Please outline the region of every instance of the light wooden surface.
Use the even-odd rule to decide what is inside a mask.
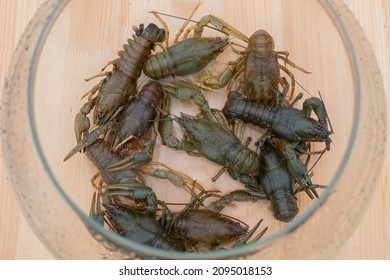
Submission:
[[[334,259],[390,259],[390,187],[388,182],[390,155],[387,151],[385,162],[385,171],[370,205],[359,226],[349,240],[334,257]],[[12,190],[9,184],[3,162],[0,163],[0,259],[52,259],[53,257],[39,241],[26,222],[20,212]],[[390,1],[384,0],[367,1],[363,0],[345,0],[345,2],[357,18],[371,43],[381,71],[389,104],[390,92],[390,65],[389,56],[390,34],[388,25],[390,21]],[[3,88],[3,84],[12,53],[26,25],[43,0],[0,0],[0,88]]]

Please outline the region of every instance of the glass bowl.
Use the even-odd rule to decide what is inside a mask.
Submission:
[[[81,98],[96,82],[85,82],[84,78],[97,74],[108,61],[115,58],[117,52],[132,34],[132,25],[152,22],[161,25],[148,11],[154,10],[185,17],[199,1],[117,1],[114,6],[110,1],[85,1],[51,0],[43,4],[23,35],[15,52],[6,82],[2,110],[2,140],[7,170],[25,217],[39,238],[56,257],[67,259],[116,259],[120,258],[191,259],[249,258],[254,259],[310,259],[329,258],[340,248],[356,228],[376,186],[383,163],[386,128],[386,113],[383,84],[374,55],[360,27],[342,1],[321,0],[317,1],[233,1],[227,6],[220,1],[203,1],[193,19],[208,14],[215,14],[248,35],[259,29],[265,29],[273,36],[277,51],[289,51],[291,60],[312,73],[305,74],[291,68],[299,85],[296,91],[306,90],[314,95],[321,92],[334,129],[331,150],[325,154],[314,168],[313,182],[328,186],[315,201],[302,194],[297,195],[300,211],[297,217],[290,223],[277,222],[269,212],[269,202],[237,202],[234,207],[227,207],[224,213],[239,218],[251,226],[263,217],[263,226],[269,226],[267,234],[259,241],[237,248],[201,254],[168,252],[147,247],[123,238],[102,227],[88,217],[93,190],[90,180],[97,170],[84,154],[78,154],[64,163],[63,158],[75,144],[73,129],[74,117],[84,102]],[[210,179],[221,168],[201,158],[191,157],[185,153],[168,149],[157,142],[155,160],[163,162],[195,179],[209,190],[219,190],[224,193],[243,187],[224,173],[214,184]],[[159,198],[168,202],[188,202],[188,194],[164,181],[146,178]],[[223,91],[205,92],[212,107],[221,108],[227,96]],[[172,106],[174,115],[184,110],[188,113],[196,113],[196,107],[190,103],[174,100]],[[165,17],[172,35],[181,27],[182,20]],[[229,53],[216,59],[217,65],[225,65],[230,58]],[[206,35],[224,36],[213,30],[205,30]],[[257,130],[249,127],[248,131],[256,135]],[[321,149],[321,145],[314,145],[313,150]],[[237,11],[243,12],[238,18]]]

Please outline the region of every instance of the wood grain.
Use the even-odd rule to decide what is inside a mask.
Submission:
[[[334,259],[390,259],[390,187],[388,179],[390,163],[390,153],[387,149],[383,175],[370,205],[359,226],[349,240],[334,257]],[[21,214],[13,192],[8,180],[3,161],[0,161],[0,259],[49,259],[53,258],[51,254],[42,244],[35,235]],[[386,0],[376,0],[372,1],[360,0],[343,0],[354,14],[365,32],[368,39],[372,45],[378,64],[382,73],[388,105],[390,98],[390,59],[389,55],[390,37],[389,25],[390,21],[390,2]],[[0,0],[0,88],[2,88],[13,51],[17,44],[19,38],[36,10],[45,1],[41,0]],[[86,23],[83,30],[76,30],[72,31],[74,43],[82,44],[86,36],[93,36],[89,29],[93,27]],[[178,2],[183,2],[178,0],[161,3],[160,1],[156,2],[156,9],[168,11],[170,7],[172,13],[177,13]],[[241,11],[234,11],[234,13],[244,13],[251,14],[254,10],[246,10],[244,3]],[[119,17],[118,21],[125,20],[129,16],[125,13]],[[183,1],[188,7],[193,7],[193,1]],[[109,38],[97,38],[102,43],[109,42]],[[107,14],[99,14],[103,22]],[[284,10],[288,19],[289,8]],[[81,16],[74,20],[84,20]],[[120,32],[114,28],[111,32]],[[237,23],[244,25],[244,21]],[[228,10],[224,13],[229,14]]]
[[[0,163],[0,203],[1,207],[0,228],[0,259],[49,259],[53,257],[40,242],[30,228],[21,214],[12,189],[8,181],[4,166],[3,159]],[[0,26],[1,30],[0,35],[0,61],[2,62],[0,66],[0,88],[3,89],[5,79],[12,54],[26,26],[38,8],[45,1],[41,0],[35,1],[0,1],[0,14],[1,12]],[[0,99],[3,92],[1,90]],[[2,151],[0,153],[2,158]]]

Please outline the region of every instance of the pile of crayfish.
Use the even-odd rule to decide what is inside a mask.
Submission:
[[[321,98],[311,97],[305,100],[301,109],[293,107],[304,95],[300,92],[294,99],[295,81],[293,73],[287,68],[287,64],[305,73],[309,73],[288,59],[288,52],[276,51],[272,36],[266,30],[257,30],[250,38],[218,17],[211,15],[205,16],[187,28],[196,7],[176,36],[173,44],[169,46],[169,29],[158,12],[152,12],[164,27],[160,28],[154,23],[134,27],[134,34],[118,53],[118,57],[107,65],[112,65],[112,69],[90,78],[103,77],[101,81],[88,92],[88,100],[81,108],[75,118],[74,128],[77,144],[63,160],[67,160],[78,152],[84,152],[99,171],[91,180],[95,191],[91,202],[90,217],[123,237],[157,249],[187,252],[196,252],[230,248],[256,242],[265,234],[267,227],[256,233],[263,219],[250,229],[248,225],[233,217],[221,213],[224,207],[235,201],[257,201],[269,203],[274,219],[288,223],[298,214],[297,193],[304,192],[312,199],[319,196],[317,189],[327,187],[312,183],[308,163],[311,155],[323,153],[330,150],[332,130],[324,103]],[[225,171],[234,179],[243,184],[243,188],[221,195],[221,191],[209,191],[191,177],[170,167],[164,163],[152,160],[157,137],[167,147],[203,157],[221,166],[221,172],[211,179],[215,181]],[[167,203],[159,199],[151,187],[147,186],[144,179],[145,175],[167,180],[191,194],[190,201],[179,211],[172,211]],[[199,110],[197,116],[182,112],[179,117],[170,115],[171,97],[194,102]],[[206,66],[214,62],[216,57],[231,49],[237,56],[235,60],[229,62],[218,76],[208,73]],[[204,91],[225,90],[227,98],[223,108],[210,108]],[[255,149],[249,147],[250,139],[243,141],[246,124],[257,126],[266,132],[256,140]],[[224,38],[202,36],[204,28],[210,26],[224,34]],[[324,149],[320,151],[311,151],[311,142],[324,142]],[[183,137],[179,140],[174,133],[174,121],[181,128]],[[237,49],[233,39],[238,39],[248,45],[241,50]],[[198,74],[199,81],[186,80],[186,75]],[[137,84],[142,74],[150,78],[142,85]],[[281,77],[281,69],[290,79]],[[237,135],[237,127],[241,127],[241,134]],[[313,110],[316,118],[311,117]]]

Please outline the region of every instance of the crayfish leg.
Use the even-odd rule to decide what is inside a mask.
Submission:
[[[89,216],[94,220],[100,224],[103,225],[104,223],[104,212],[102,212],[100,202],[100,195],[99,193],[96,197],[96,193],[94,193],[92,199]]]
[[[290,60],[288,58],[289,53],[284,51],[276,51],[275,53],[277,58],[280,59],[282,59],[284,62],[297,69],[304,73],[309,74],[311,74],[311,72],[306,70],[299,66],[294,63]]]
[[[185,35],[184,34],[184,39],[186,39],[191,31],[194,31],[194,37],[199,39],[202,35],[204,28],[208,25],[206,24],[211,24],[214,28],[223,33],[227,35],[232,36],[241,40],[247,43],[248,43],[249,39],[247,36],[235,28],[231,25],[219,18],[213,15],[209,15],[202,17],[200,21],[196,24],[187,29]]]
[[[152,162],[147,166],[142,167],[141,169],[148,174],[157,178],[169,180],[174,185],[184,189],[187,192],[192,195],[196,195],[194,191],[195,188],[202,192],[206,191],[201,184],[187,175],[183,173],[173,169],[162,163],[156,162]],[[161,166],[163,168],[155,168],[151,166]]]
[[[224,207],[230,204],[235,201],[256,201],[261,200],[266,198],[266,196],[260,195],[254,195],[244,190],[236,190],[238,191],[233,191],[229,193],[221,198],[211,203],[207,208],[213,211],[217,212],[221,212]]]

